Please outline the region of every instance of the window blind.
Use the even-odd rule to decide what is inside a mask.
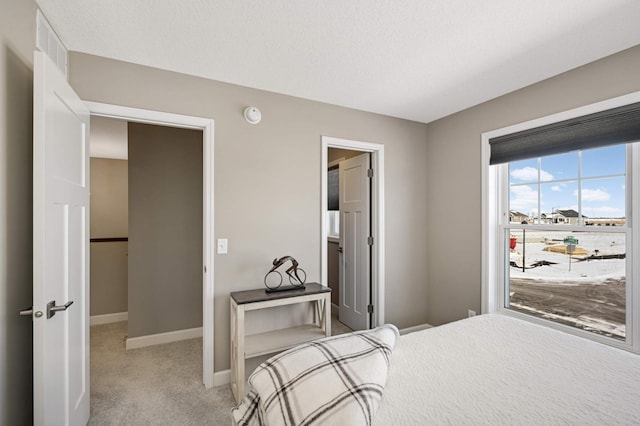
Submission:
[[[581,149],[586,149],[640,141],[640,102],[631,104],[526,130],[489,139],[491,153],[490,160],[490,165],[563,153]]]
[[[339,168],[336,168],[328,170],[328,210],[339,210]]]

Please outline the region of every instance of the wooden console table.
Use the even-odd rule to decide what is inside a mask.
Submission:
[[[287,291],[268,293],[263,289],[234,292],[230,293],[231,357],[231,389],[238,404],[245,395],[245,359],[282,351],[302,343],[331,335],[330,307],[331,303],[331,289],[316,283],[307,283],[304,290],[295,289]],[[245,335],[245,313],[249,311],[307,302],[315,302],[313,323],[250,335]]]

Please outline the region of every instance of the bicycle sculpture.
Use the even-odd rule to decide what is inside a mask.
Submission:
[[[272,268],[267,273],[264,278],[264,283],[267,288],[266,292],[281,291],[295,289],[304,289],[304,284],[306,280],[306,273],[302,268],[298,267],[298,262],[291,256],[282,256],[284,257],[274,259]],[[290,286],[281,287],[283,280],[282,274],[277,269],[289,261],[291,262],[291,266],[285,271],[289,278]]]

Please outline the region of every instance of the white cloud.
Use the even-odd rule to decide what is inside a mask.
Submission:
[[[603,190],[599,189],[591,190],[593,189],[582,189],[582,198],[583,202],[597,202],[608,201],[610,198],[610,194]],[[577,195],[577,190],[575,190],[573,195]]]
[[[538,181],[538,172],[537,168],[531,167],[524,167],[524,168],[512,170],[510,174],[514,179],[517,179],[523,181]],[[546,181],[553,180],[553,175],[543,170],[540,170],[540,177],[541,181]]]
[[[607,206],[601,206],[603,207],[587,208],[582,213],[592,218],[611,218],[624,217],[625,215],[624,209]]]
[[[538,194],[536,190],[529,186],[525,185],[521,186],[515,186],[511,187],[510,209],[519,211],[527,214],[537,210]]]
[[[559,185],[553,185],[551,188],[551,190],[557,192],[561,192],[562,190],[561,186]]]

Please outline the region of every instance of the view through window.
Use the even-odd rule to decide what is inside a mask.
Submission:
[[[625,341],[627,264],[626,257],[631,239],[627,219],[627,145],[616,145],[511,162],[508,166],[509,176],[509,223],[504,226],[505,244],[507,248],[505,294],[505,307],[511,309]]]

